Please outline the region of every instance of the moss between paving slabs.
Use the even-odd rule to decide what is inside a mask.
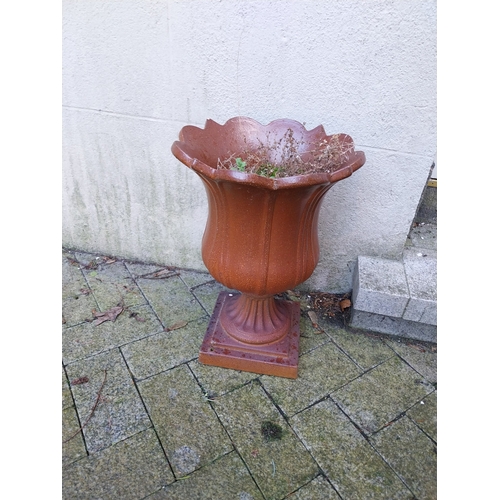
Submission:
[[[387,346],[382,339],[374,338],[363,334],[351,332],[329,325],[324,327],[327,333],[338,346],[364,370],[369,369],[381,363],[394,356],[394,351]],[[325,324],[325,319],[322,324]]]
[[[377,450],[405,482],[418,498],[429,500],[437,498],[436,483],[437,459],[436,448],[433,442],[411,421],[407,417],[403,417],[388,427],[383,429],[370,439]]]
[[[238,451],[247,465],[253,477],[259,486],[266,499],[280,499],[307,483],[319,473],[317,465],[263,390],[258,382],[253,382],[218,399],[214,406],[216,410]],[[273,440],[266,440],[261,431],[262,424],[267,421],[281,427],[282,431],[281,439]]]
[[[193,321],[182,327],[168,332],[163,331],[159,333],[126,345],[122,349],[123,354],[134,376],[140,380],[172,368],[180,364],[198,357],[201,344],[208,325],[209,318],[205,317],[200,319]]]
[[[164,327],[170,327],[175,324],[184,321],[189,322],[200,318],[207,315],[205,311],[182,281],[178,275],[167,279],[155,279],[137,278],[136,280],[142,291],[160,319]]]
[[[215,307],[216,302],[220,292],[228,289],[219,283],[214,281],[204,284],[193,289],[192,292],[196,297],[206,311],[208,315],[211,315]]]
[[[70,388],[68,382],[64,369],[62,369],[62,408],[63,410],[69,407],[73,406],[73,401]]]
[[[152,429],[147,429],[98,453],[75,462],[63,470],[63,498],[72,500],[104,498],[127,500],[136,500],[144,497],[173,482],[174,478],[166,460],[155,433]]]
[[[178,270],[181,279],[186,285],[190,289],[197,286],[214,281],[213,277],[207,272],[203,272],[188,270]]]
[[[67,465],[87,455],[81,432],[79,432],[80,426],[77,416],[76,411],[74,407],[69,407],[62,411],[62,460],[63,466]]]
[[[277,405],[289,416],[294,414],[342,386],[359,375],[362,371],[334,345],[330,342],[305,354],[299,358],[299,376],[296,380],[277,377],[261,376],[262,383]]]
[[[320,500],[338,500],[341,498],[334,489],[323,476],[319,476],[312,481],[301,488],[293,494],[287,497],[288,500],[311,500],[315,499]]]
[[[301,316],[300,321],[300,334],[299,355],[301,356],[321,345],[330,342],[330,338],[320,329],[314,327],[309,317]]]
[[[143,305],[146,301],[140,290],[134,282],[128,270],[122,262],[117,262],[107,263],[101,258],[95,257],[91,260],[94,265],[89,269],[88,266],[89,259],[87,254],[82,254],[77,252],[75,255],[82,264],[82,270],[97,301],[100,309],[104,311],[119,304],[125,306]]]
[[[182,365],[178,367],[138,383],[139,389],[166,453],[177,477],[184,476],[220,457],[233,449],[231,443],[212,408],[186,365]]]
[[[407,416],[421,429],[437,443],[437,391],[435,391],[418,403],[407,412]]]
[[[349,420],[330,399],[326,399],[291,418],[290,423],[337,490],[343,498],[362,499],[411,499],[413,495],[397,476],[375,451]]]
[[[74,260],[74,255],[63,251],[62,266],[62,303],[63,325],[67,327],[83,322],[88,318],[92,318],[91,310],[98,308],[97,302],[91,292],[78,265]]]
[[[332,393],[332,397],[347,414],[368,434],[376,431],[421,400],[428,394],[434,391],[434,387],[427,382],[416,372],[399,358],[395,356],[371,370],[347,385]]]
[[[70,381],[85,377],[88,378],[88,382],[71,386],[80,419],[82,425],[88,420],[83,430],[87,446],[90,453],[94,453],[151,426],[151,423],[121,355],[118,350],[113,350],[67,366],[67,371]],[[95,407],[98,397],[100,402]]]
[[[91,322],[81,324],[63,330],[62,337],[62,344],[63,360],[65,364],[102,352],[160,331],[162,327],[152,309],[148,306],[138,306],[126,310],[119,315],[114,322],[106,321],[96,326]],[[132,315],[137,312],[137,316]]]
[[[254,373],[240,371],[201,364],[198,360],[194,360],[188,364],[208,398],[215,398],[233,390],[241,387],[252,380],[256,379],[258,375]]]
[[[174,500],[200,499],[229,500],[239,499],[244,500],[260,500],[264,499],[240,457],[234,451],[194,472],[185,478],[170,485],[150,496],[147,500],[161,500],[165,499]]]
[[[387,340],[387,344],[392,348],[411,366],[418,372],[425,377],[427,381],[433,384],[437,383],[437,352],[431,347],[425,347],[416,343],[410,343],[399,341]]]

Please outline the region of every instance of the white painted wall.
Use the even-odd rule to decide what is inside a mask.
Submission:
[[[321,262],[305,286],[326,291],[344,291],[351,288],[351,270],[357,255],[399,256],[436,154],[436,0],[125,0],[63,0],[63,244],[70,247],[163,264],[202,269],[201,242],[207,211],[205,193],[198,177],[174,158],[169,149],[184,124],[202,126],[208,117],[220,123],[240,114],[265,123],[277,118],[291,118],[305,123],[308,129],[323,123],[328,134],[343,132],[352,136],[358,149],[365,151],[367,163],[349,179],[340,182],[326,195],[320,218]]]

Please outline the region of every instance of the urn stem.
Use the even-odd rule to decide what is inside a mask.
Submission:
[[[290,320],[286,309],[280,301],[271,296],[257,297],[245,294],[239,294],[228,298],[222,311],[221,312],[220,321],[225,331],[232,337],[241,342],[249,344],[270,344],[278,341],[284,337],[288,332],[290,327]]]

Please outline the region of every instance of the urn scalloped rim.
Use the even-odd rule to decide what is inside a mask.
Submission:
[[[365,156],[363,152],[354,150],[354,141],[349,135],[341,134],[344,143],[349,144],[350,148],[343,166],[330,174],[324,173],[316,173],[272,179],[252,173],[247,173],[224,169],[219,169],[195,157],[188,142],[202,140],[204,135],[235,132],[241,131],[247,134],[253,130],[260,130],[264,132],[271,130],[282,129],[283,133],[289,128],[303,134],[305,139],[324,139],[332,136],[326,134],[322,124],[308,131],[303,124],[295,120],[287,119],[279,119],[271,121],[268,125],[263,125],[250,117],[235,117],[228,120],[222,125],[208,118],[203,129],[192,125],[188,125],[182,128],[179,134],[179,140],[174,142],[172,146],[172,152],[176,158],[190,168],[215,180],[233,180],[274,190],[290,187],[291,188],[328,182],[333,183],[348,177],[365,163]]]

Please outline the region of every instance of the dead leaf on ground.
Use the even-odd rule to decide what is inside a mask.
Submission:
[[[167,332],[182,328],[188,324],[188,322],[186,321],[181,321],[174,323],[172,326],[168,327],[165,328],[164,331]]]
[[[318,328],[318,319],[317,314],[313,311],[308,311],[308,315],[312,323],[314,328]]]
[[[134,318],[138,321],[140,322],[144,322],[146,321],[145,318],[140,317],[137,312],[131,312],[129,316],[130,318]]]
[[[80,377],[71,381],[71,385],[81,385],[86,383],[89,381],[88,377],[84,376],[85,377]]]
[[[312,308],[322,317],[326,317],[343,321],[345,325],[347,318],[348,310],[351,306],[350,293],[340,294],[333,294],[321,292],[311,292],[310,294]]]
[[[179,272],[175,271],[175,268],[171,267],[167,267],[156,271],[151,273],[149,273],[139,276],[139,278],[152,279],[166,279],[174,276],[178,276]]]
[[[92,311],[95,318],[93,322],[94,326],[97,326],[104,322],[109,321],[114,322],[119,315],[124,311],[124,307],[120,306],[116,306],[104,312],[97,312],[94,310]]]
[[[348,299],[344,299],[340,301],[339,305],[342,312],[346,309],[350,307],[351,305],[351,301]]]
[[[416,344],[412,344],[408,343],[407,345],[412,348],[416,349],[421,352],[426,352],[425,346],[424,348],[423,346]]]
[[[84,269],[89,269],[93,270],[98,269],[99,262],[98,264],[97,259],[92,259],[88,264],[84,266]]]

